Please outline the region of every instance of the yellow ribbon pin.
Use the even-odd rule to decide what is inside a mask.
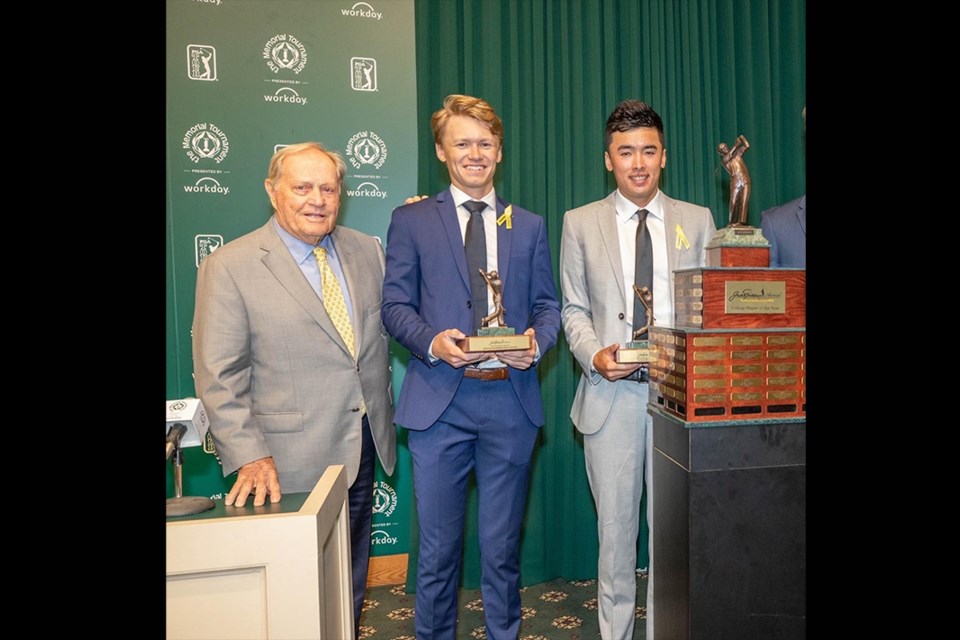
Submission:
[[[684,233],[684,232],[680,224],[677,224],[675,229],[676,235],[676,249],[681,249],[681,244],[684,249],[690,249],[690,244]]]
[[[508,205],[505,209],[502,215],[496,221],[498,226],[506,223],[507,230],[512,229],[512,205]]]

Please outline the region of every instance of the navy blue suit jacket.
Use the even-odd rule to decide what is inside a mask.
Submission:
[[[441,360],[431,364],[428,353],[434,337],[443,330],[457,328],[467,335],[472,334],[473,316],[469,303],[471,295],[463,240],[452,195],[448,189],[433,197],[394,209],[387,236],[386,265],[381,311],[383,324],[389,333],[411,353],[396,409],[395,422],[408,429],[423,430],[433,425],[450,403],[462,380],[464,369],[453,367]],[[541,357],[555,344],[560,327],[560,310],[552,269],[545,225],[541,217],[514,205],[512,209],[512,229],[501,223],[497,225],[498,271],[503,284],[503,303],[506,324],[521,333],[530,326],[535,329]],[[529,420],[538,427],[545,422],[536,367],[525,370],[510,369],[510,380]],[[501,216],[508,203],[498,198],[497,217]]]
[[[764,236],[770,243],[770,267],[782,267],[805,268],[806,240],[806,195],[780,206],[766,210],[761,215],[761,229]]]

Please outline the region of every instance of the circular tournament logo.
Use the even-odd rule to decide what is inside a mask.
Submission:
[[[347,141],[346,156],[355,169],[359,169],[366,164],[378,169],[385,163],[388,154],[386,144],[379,135],[371,131],[358,131]]]
[[[179,400],[172,403],[169,408],[174,411],[182,411],[187,407],[187,403],[182,400]]]
[[[202,160],[212,160],[219,164],[226,156],[229,150],[229,142],[225,133],[214,124],[210,123],[197,123],[186,131],[182,140],[182,147],[192,162],[198,163]]]
[[[297,75],[301,72],[307,61],[307,53],[305,47],[295,36],[288,34],[277,34],[268,40],[265,44],[262,52],[262,56],[268,66],[274,73],[278,73],[281,69],[292,71]]]
[[[373,492],[373,513],[382,514],[386,516],[391,516],[397,505],[397,496],[395,491],[390,485],[380,480],[374,487]]]

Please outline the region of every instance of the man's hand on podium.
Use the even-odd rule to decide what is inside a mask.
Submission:
[[[272,457],[266,457],[246,464],[240,467],[235,484],[225,498],[225,506],[234,505],[238,507],[243,507],[249,494],[255,490],[253,506],[263,506],[267,495],[269,495],[271,503],[279,502],[281,498],[281,491],[277,471]]]

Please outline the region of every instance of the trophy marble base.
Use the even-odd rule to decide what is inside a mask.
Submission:
[[[769,267],[769,242],[763,237],[761,229],[749,226],[728,227],[717,230],[706,247],[706,267],[756,267],[765,268]]]
[[[649,341],[645,340],[629,341],[616,352],[616,362],[621,364],[626,363],[630,364],[639,363],[647,363],[656,360],[656,351],[649,348]]]
[[[479,330],[477,336],[470,336],[456,341],[458,346],[464,353],[511,351],[528,350],[533,347],[532,337],[525,334],[516,334],[512,327],[488,327]]]

